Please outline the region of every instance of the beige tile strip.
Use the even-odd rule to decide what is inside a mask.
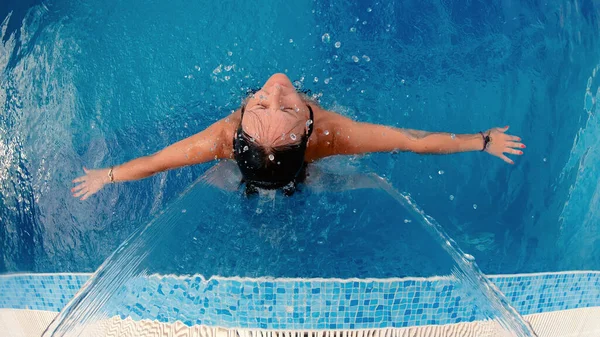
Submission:
[[[494,321],[483,321],[467,323],[400,328],[361,330],[280,331],[270,330],[228,329],[216,327],[199,326],[189,327],[180,322],[169,324],[146,320],[136,321],[129,318],[124,320],[114,317],[86,327],[86,337],[148,337],[152,336],[161,337],[341,337],[503,337],[501,330]],[[600,336],[600,307],[593,307],[529,315],[524,316],[540,337],[595,337]],[[29,310],[0,309],[0,335],[4,337],[39,337],[45,328],[56,314],[52,312]]]

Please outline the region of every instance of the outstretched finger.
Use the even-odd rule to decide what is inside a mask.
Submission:
[[[83,167],[84,172],[87,174],[89,171],[86,167]]]
[[[509,129],[509,128],[508,124],[507,126],[501,128],[497,128],[497,130],[504,133],[505,132]]]
[[[74,183],[82,182],[85,181],[86,176],[81,176],[77,178],[72,181]]]
[[[88,192],[88,190],[86,189],[81,189],[81,190],[73,194],[74,197],[79,197]]]
[[[516,155],[522,155],[523,153],[522,151],[510,148],[507,148],[502,152]]]
[[[509,158],[503,154],[499,155],[499,157],[500,158],[506,162],[506,163],[510,164],[514,164],[514,161],[513,161]]]
[[[73,193],[79,191],[87,186],[84,184],[80,184],[76,186],[71,189],[72,194]]]
[[[510,141],[506,143],[507,148],[508,147],[515,148],[525,148],[527,147],[523,144],[519,142],[514,142]]]
[[[85,200],[92,195],[93,195],[93,193],[87,192],[84,196],[79,199],[83,201]]]
[[[508,138],[508,140],[516,142],[520,142],[521,140],[521,138],[517,136],[515,136],[509,135]]]

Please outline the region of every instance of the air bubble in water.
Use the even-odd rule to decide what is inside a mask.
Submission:
[[[326,78],[324,81],[325,84],[328,84],[330,80],[329,78]]]
[[[269,154],[268,158],[269,158],[272,162],[275,158],[273,154]]]
[[[445,172],[443,170],[439,170],[438,173],[439,175],[443,175]]]
[[[465,253],[464,256],[465,259],[469,261],[474,261],[475,259],[471,254]]]
[[[359,62],[359,61],[358,57],[353,55],[352,58],[353,61],[355,62]]]
[[[453,201],[455,197],[453,196],[455,195],[450,195],[449,198],[449,200]]]
[[[337,41],[337,43],[336,41],[334,45],[335,47],[336,48],[340,48],[341,46],[341,42]]]
[[[327,33],[326,33],[322,35],[322,42],[325,43],[329,43],[331,38],[330,39],[330,35]]]
[[[356,33],[356,28],[355,27],[351,27],[350,30],[350,32],[354,33],[355,31]]]
[[[249,149],[248,146],[244,146],[243,150],[244,152],[248,150]]]
[[[290,136],[291,139],[295,141],[297,138],[297,136],[293,133],[291,133]]]
[[[408,219],[404,219],[404,223],[411,223],[412,221]]]
[[[311,125],[313,122],[310,118],[308,121],[307,119],[306,125],[307,127]]]
[[[315,83],[318,82],[319,78],[318,80],[318,77],[314,77],[314,81]]]
[[[452,140],[456,139],[456,134],[452,133],[451,135],[451,139],[454,139]]]
[[[543,162],[547,162],[547,158],[543,158]]]
[[[477,209],[478,205],[477,207],[477,204],[473,204],[473,209]]]
[[[367,61],[365,62],[370,62],[370,57],[366,55],[362,55],[363,60]]]
[[[263,209],[257,208],[255,212],[258,214],[260,214],[264,211],[261,210]]]
[[[372,10],[369,6],[369,8],[367,8],[367,12],[372,12]]]
[[[233,53],[230,51],[228,51],[227,55],[230,56],[232,56]]]
[[[289,43],[293,43],[293,39],[289,39]]]
[[[363,21],[362,24],[365,25],[367,24],[367,21]]]
[[[325,136],[329,135],[330,131],[329,133],[329,130],[325,130],[324,133],[324,135],[327,135]]]
[[[185,213],[188,211],[186,209],[182,209],[181,212],[181,213]]]
[[[404,84],[405,82],[405,81],[403,78],[401,81],[401,84]]]

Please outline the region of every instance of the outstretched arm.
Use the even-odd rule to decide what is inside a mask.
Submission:
[[[471,151],[481,151],[484,147],[484,137],[489,135],[490,139],[485,151],[504,160],[509,164],[515,163],[504,154],[522,155],[522,151],[517,149],[526,148],[519,137],[506,134],[508,127],[500,128],[494,128],[484,132],[484,136],[478,133],[474,134],[459,134],[455,135],[450,133],[420,131],[416,130],[394,128],[382,125],[356,122],[338,115],[330,119],[332,132],[322,140],[326,145],[321,157],[340,154],[359,154],[373,152],[408,151],[423,154],[446,154]]]
[[[111,182],[110,173],[112,174],[112,182],[118,182],[142,179],[163,171],[189,165],[197,164],[223,158],[229,158],[231,153],[231,141],[229,136],[233,121],[227,118],[215,123],[203,131],[173,144],[154,154],[134,159],[123,164],[110,168],[91,170],[84,168],[85,175],[77,178],[73,182],[78,184],[71,191],[74,197],[79,197],[83,201],[97,192],[106,184]]]

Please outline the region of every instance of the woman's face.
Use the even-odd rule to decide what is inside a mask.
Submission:
[[[305,132],[306,127],[306,123],[309,118],[309,111],[303,99],[297,92],[290,80],[286,75],[279,73],[270,77],[265,83],[260,90],[247,100],[244,117],[242,123],[243,130],[263,146],[274,147],[278,146],[298,143]]]

